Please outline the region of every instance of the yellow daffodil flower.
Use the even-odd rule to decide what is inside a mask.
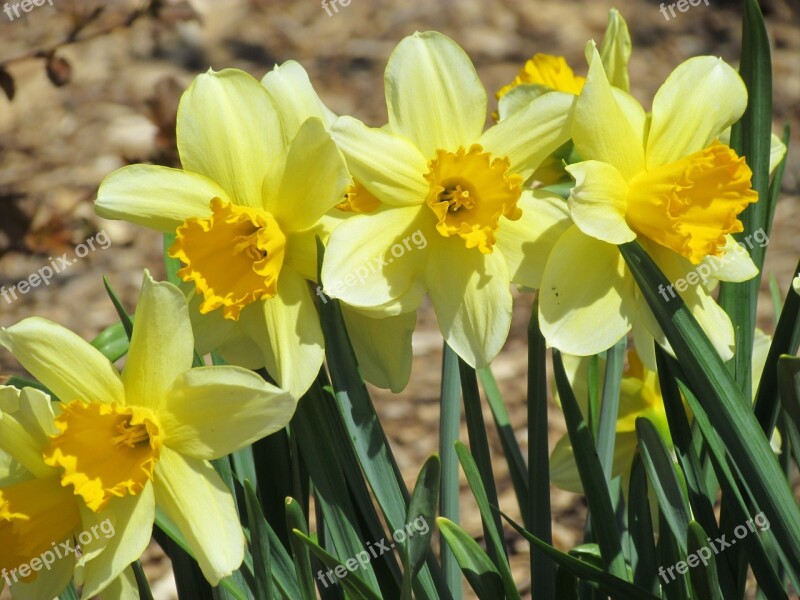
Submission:
[[[250,371],[232,366],[191,368],[194,350],[187,303],[179,289],[169,283],[157,283],[146,273],[137,310],[129,354],[122,374],[96,349],[71,332],[49,321],[33,317],[0,332],[0,344],[10,351],[26,369],[61,400],[61,410],[55,421],[56,431],[43,451],[44,463],[60,471],[61,493],[68,488],[86,504],[81,511],[84,528],[98,525],[110,512],[117,534],[109,539],[94,539],[84,549],[82,575],[85,597],[93,596],[142,554],[150,539],[156,506],[180,529],[207,579],[214,585],[242,564],[245,542],[232,495],[208,461],[226,455],[286,426],[296,407],[288,393],[275,388]]]
[[[405,388],[410,378],[413,355],[412,348],[412,335],[416,325],[416,313],[410,312],[387,316],[381,309],[360,310],[342,303],[342,312],[360,370],[366,380],[376,386],[398,392]],[[286,61],[265,75],[262,82],[277,107],[286,136],[291,138],[308,118],[317,117],[330,129],[338,117],[324,105],[314,89],[304,68],[296,61]],[[373,212],[379,208],[381,202],[359,182],[353,181],[346,191],[343,200],[319,220],[319,226],[314,231],[326,245],[330,234],[336,226],[349,216]],[[316,282],[316,262],[308,268],[307,278]],[[319,285],[317,291],[321,302],[328,302]],[[316,251],[308,257],[316,259]]]
[[[611,477],[623,476],[623,492],[627,494],[632,463],[638,444],[635,427],[636,419],[642,417],[649,419],[656,428],[670,451],[674,449],[659,383],[657,371],[647,368],[635,351],[629,350],[627,356],[627,364],[621,381],[619,409],[617,420]],[[557,442],[550,457],[551,479],[554,486],[580,494],[583,490],[568,435],[565,433]],[[564,362],[571,385],[584,414],[588,411],[588,376],[589,358],[564,355]],[[763,372],[772,338],[757,328],[755,335],[751,367],[753,381],[759,381]],[[779,453],[780,437],[776,431],[772,441],[773,448]],[[602,385],[604,360],[600,359],[600,380]],[[684,405],[689,416],[689,408]]]
[[[710,261],[724,257],[729,263],[724,271],[714,273],[719,280],[742,281],[753,277],[757,272],[747,253],[726,253],[735,244],[729,234],[743,230],[737,215],[757,197],[750,184],[751,173],[744,160],[717,140],[720,134],[741,116],[747,103],[746,89],[737,73],[720,59],[705,57],[691,58],[676,69],[654,97],[652,116],[648,117],[635,99],[609,84],[597,51],[590,45],[591,62],[586,84],[576,103],[573,131],[574,146],[583,161],[566,167],[577,183],[569,199],[570,214],[574,224],[561,236],[549,256],[540,285],[540,323],[548,343],[570,354],[591,355],[609,348],[633,327],[638,350],[646,352],[653,337],[668,349],[666,341],[615,245],[638,239],[674,285],[662,293],[667,303],[678,291],[725,361],[732,357],[733,331],[728,317],[703,286],[714,268]]]
[[[350,181],[345,162],[321,120],[313,118],[300,123],[291,137],[286,134],[269,93],[258,81],[241,71],[231,69],[199,75],[182,97],[177,116],[177,139],[183,170],[146,165],[127,166],[108,176],[99,189],[95,208],[100,216],[131,221],[163,232],[178,233],[170,253],[185,265],[179,275],[195,287],[197,295],[191,303],[198,350],[202,355],[216,348],[228,362],[253,369],[264,367],[280,386],[299,398],[316,378],[324,357],[324,343],[312,295],[305,280],[316,278],[316,235],[321,232],[320,218],[343,199]]]
[[[15,599],[29,599],[54,598],[64,590],[72,578],[76,563],[74,540],[82,530],[78,499],[61,484],[59,470],[45,464],[43,453],[49,441],[48,436],[57,432],[54,423],[54,413],[47,395],[32,388],[21,390],[0,385],[0,541],[0,590],[8,584]]]
[[[534,203],[530,193],[523,195],[521,185],[546,156],[568,139],[570,114],[574,96],[558,92],[544,95],[524,110],[483,132],[487,107],[486,93],[468,57],[456,43],[435,31],[407,36],[395,49],[386,67],[385,84],[389,126],[375,130],[352,118],[340,117],[333,126],[334,137],[345,155],[353,177],[381,202],[379,210],[346,218],[332,233],[323,266],[323,285],[328,294],[358,308],[376,308],[398,312],[416,311],[426,292],[430,295],[444,338],[471,365],[486,365],[498,353],[508,334],[511,312],[509,269],[504,254],[520,256],[530,249],[523,249],[517,230],[539,230],[538,216],[528,208]]]

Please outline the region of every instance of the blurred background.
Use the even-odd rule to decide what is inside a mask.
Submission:
[[[470,54],[489,93],[491,113],[494,92],[513,78],[526,59],[537,52],[563,55],[578,74],[585,75],[584,45],[588,39],[601,40],[609,7],[619,8],[628,22],[634,47],[630,68],[632,93],[648,108],[655,91],[675,66],[692,55],[712,54],[738,65],[741,26],[737,2],[710,0],[666,20],[653,0],[438,0],[350,0],[350,5],[323,8],[318,0],[250,0],[128,1],[54,0],[26,13],[0,13],[0,150],[0,285],[9,288],[66,253],[74,257],[79,245],[92,237],[95,248],[49,282],[24,294],[0,296],[0,327],[32,315],[47,317],[90,339],[117,319],[103,288],[101,276],[105,273],[130,310],[134,306],[144,267],[163,278],[162,238],[149,230],[96,218],[92,205],[100,181],[111,171],[128,163],[145,162],[177,166],[174,131],[179,96],[195,75],[210,68],[238,67],[259,78],[275,64],[294,58],[304,65],[323,100],[337,113],[354,115],[377,127],[386,122],[382,80],[384,64],[397,41],[416,30],[437,29],[454,38]],[[784,123],[792,124],[792,145],[767,256],[766,273],[774,273],[783,294],[788,288],[800,248],[800,0],[767,0],[762,2],[772,43],[774,74],[774,132],[781,134]],[[374,399],[404,475],[411,485],[425,458],[437,449],[441,342],[430,306],[425,306],[414,339],[415,366],[410,386],[399,396],[375,390]],[[493,367],[524,452],[526,445],[525,371],[526,356],[525,333],[532,297],[517,293],[511,338]],[[553,489],[554,543],[569,548],[582,538],[584,505],[579,496]],[[146,568],[157,600],[175,598],[169,560],[154,546],[147,553]],[[489,426],[502,507],[514,517],[520,517],[500,445]],[[508,534],[512,564],[518,584],[530,595],[527,546]],[[465,487],[462,498],[463,526],[478,539],[482,536],[479,516]],[[775,327],[765,284],[759,324],[769,333]],[[565,431],[559,409],[551,405],[551,444]],[[1,352],[0,377],[23,373],[10,355]]]

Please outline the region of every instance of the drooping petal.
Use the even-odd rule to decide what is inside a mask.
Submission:
[[[281,226],[284,233],[309,229],[326,213],[341,201],[351,181],[344,158],[321,121],[316,118],[310,118],[302,124],[296,136],[291,143],[277,197],[265,199],[267,210],[272,213]]]
[[[324,341],[315,306],[306,281],[298,274],[289,268],[284,268],[281,273],[276,297],[252,305],[242,312],[241,323],[244,332],[259,346],[268,372],[275,380],[281,389],[289,391],[295,400],[299,399],[308,389],[316,377],[324,358]]]
[[[551,92],[536,98],[525,108],[516,112],[484,132],[479,142],[485,149],[497,156],[507,156],[510,161],[510,171],[527,178],[539,167],[546,157],[567,141],[571,135],[571,120],[575,98],[571,93]]]
[[[116,499],[103,512],[95,513],[85,507],[81,508],[81,518],[84,531],[91,531],[93,527],[101,534],[92,536],[90,543],[82,546],[83,555],[79,561],[80,568],[78,572],[83,584],[83,597],[90,598],[104,589],[133,562],[139,559],[150,542],[155,515],[155,502],[152,484],[148,484],[140,494]]]
[[[343,305],[342,312],[360,369],[365,379],[374,385],[398,393],[405,388],[410,378],[413,355],[412,348],[412,335],[416,326],[417,312],[413,311],[383,318],[377,318]]]
[[[297,61],[290,60],[276,66],[262,78],[262,83],[274,100],[279,112],[283,125],[285,134],[288,139],[294,138],[303,122],[310,117],[318,117],[327,127],[331,127],[337,116],[327,108],[316,93],[304,68]]]
[[[747,105],[747,91],[738,73],[720,58],[708,56],[690,58],[676,68],[657,92],[653,100],[651,124],[647,138],[646,157],[648,169],[671,163],[685,156],[704,149],[726,129],[739,120]]]
[[[53,470],[42,461],[42,446],[11,414],[0,413],[0,451],[6,454],[32,474],[39,478],[54,474]]]
[[[322,268],[322,276],[325,294],[357,307],[374,307],[393,302],[412,290],[417,292],[405,298],[412,303],[405,310],[416,310],[425,292],[420,278],[429,255],[429,242],[439,236],[434,227],[435,217],[427,207],[412,207],[396,208],[392,207],[368,214],[356,215],[344,221],[331,235]]]
[[[597,50],[592,44],[587,50],[591,58],[587,81],[575,104],[572,134],[576,151],[585,160],[595,160],[609,163],[618,169],[627,180],[645,167],[644,152],[644,132],[645,114],[640,105],[624,92],[610,85]]]
[[[191,369],[181,376],[175,383],[165,404],[159,412],[159,422],[164,431],[165,445],[184,455],[196,458],[212,460],[231,453],[285,427],[294,413],[295,403],[287,393],[266,382],[259,376],[251,371],[233,366],[216,366]]]
[[[9,328],[0,329],[0,344],[13,354],[23,367],[62,401],[67,402],[77,399],[89,402],[116,402],[124,404],[125,394],[119,374],[113,364],[95,348],[72,332],[43,318],[31,317]]]
[[[399,206],[419,205],[424,202],[430,187],[423,177],[428,170],[428,161],[407,138],[383,129],[369,128],[359,121],[350,117],[340,117],[332,129],[337,144],[346,157],[348,167],[354,178],[383,203]]]
[[[523,192],[517,205],[522,211],[522,217],[515,221],[503,219],[497,234],[497,245],[507,262],[512,283],[535,289],[539,288],[547,259],[558,238],[572,225],[566,202],[557,195],[538,190]]]
[[[332,211],[320,218],[314,227],[303,231],[290,233],[287,239],[287,245],[285,261],[287,265],[291,267],[309,281],[317,281],[318,277],[317,246],[317,236],[326,245],[330,236],[335,227],[344,222],[341,211]]]
[[[140,596],[138,591],[138,587],[135,576],[131,567],[124,569],[122,574],[111,582],[105,589],[105,595],[109,598],[113,598],[117,600],[140,600]]]
[[[149,272],[145,272],[138,304],[131,343],[122,377],[126,392],[127,404],[156,408],[164,402],[177,377],[192,367],[194,344],[186,299],[177,287],[167,282],[155,282]]]
[[[226,69],[218,72],[212,70],[197,77],[182,97],[177,115],[177,144],[184,169],[201,174],[218,183],[227,193],[232,202],[256,208],[263,208],[261,192],[262,183],[270,165],[284,150],[284,135],[278,113],[268,92],[258,81],[243,71],[232,69]]]
[[[595,354],[607,349],[618,341],[630,330],[631,322],[624,305],[633,297],[633,283],[620,253],[616,246],[597,240],[582,233],[577,227],[573,225],[559,240],[548,258],[541,284],[539,302],[539,316],[541,329],[548,344],[564,352],[584,356]]]
[[[634,240],[638,236],[628,225],[626,220],[628,185],[619,171],[611,164],[590,160],[567,166],[566,170],[574,177],[576,183],[569,197],[569,205],[572,218],[583,233],[611,244],[620,244]]]
[[[487,366],[499,352],[507,338],[510,326],[512,301],[508,268],[501,252],[497,249],[488,255],[465,247],[457,237],[436,240],[425,271],[425,282],[434,307],[440,329],[446,341],[461,358],[473,367],[479,368]]]
[[[418,32],[401,40],[390,58],[385,71],[385,89],[390,127],[414,142],[426,158],[432,158],[438,148],[454,152],[461,146],[467,148],[479,138],[486,119],[487,99],[485,90],[468,56],[453,40],[437,32]]]
[[[721,249],[722,255],[718,257],[710,255],[704,258],[701,264],[696,267],[697,273],[706,285],[708,277],[719,281],[740,282],[750,280],[758,274],[758,269],[746,249],[735,240],[732,235],[727,235],[725,247]]]
[[[206,217],[211,214],[210,201],[216,197],[229,202],[227,194],[218,184],[202,175],[186,171],[159,166],[141,164],[123,167],[106,177],[99,188],[95,206],[96,213],[103,218],[124,220],[166,233],[173,233],[187,219],[193,217]]]
[[[156,470],[155,495],[157,505],[180,530],[198,562],[203,574],[212,585],[216,586],[222,578],[229,575],[240,566],[244,558],[245,539],[230,491],[211,465],[206,461],[185,457],[167,448],[162,454]]]

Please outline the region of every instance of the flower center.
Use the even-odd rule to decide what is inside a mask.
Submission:
[[[96,512],[102,509],[112,497],[121,497],[127,494],[135,495],[141,492],[151,479],[162,448],[162,435],[155,416],[151,411],[141,407],[127,407],[116,404],[84,403],[77,399],[64,406],[63,413],[54,420],[61,433],[51,436],[51,442],[43,454],[47,465],[63,468],[62,485],[74,485],[75,493],[83,498],[88,507]]]
[[[271,298],[276,295],[278,278],[283,264],[286,244],[286,237],[271,214],[265,211],[227,203],[215,197],[211,202],[212,216],[205,218],[189,218],[178,228],[176,241],[169,250],[170,256],[180,259],[186,266],[177,273],[186,282],[194,281],[198,292],[204,295],[199,311],[206,314],[221,307],[225,318],[236,321],[244,307],[258,300]]]
[[[727,146],[715,141],[711,145],[680,160],[637,175],[629,182],[627,220],[633,229],[656,242],[675,251],[697,265],[707,255],[719,256],[725,244],[725,235],[743,231],[743,224],[736,218],[749,204],[758,200],[758,194],[751,189],[751,172],[744,159]]]
[[[482,253],[491,253],[495,242],[495,232],[499,226],[500,216],[517,221],[521,216],[521,210],[516,206],[521,193],[522,176],[508,173],[510,161],[506,158],[492,158],[491,153],[483,152],[481,145],[475,144],[467,151],[462,147],[455,153],[437,149],[435,158],[428,163],[429,170],[425,177],[431,186],[426,202],[438,219],[437,230],[443,237],[458,236],[465,240],[467,248],[477,247]]]
[[[36,479],[13,485],[0,491],[0,541],[0,569],[7,574],[30,561],[52,547],[54,542],[59,542],[69,537],[80,521],[76,500],[71,492],[61,486],[57,476],[43,479]],[[35,577],[35,572],[23,579],[27,582],[31,582]],[[17,571],[16,576],[23,580],[21,576]]]
[[[346,191],[343,202],[336,205],[337,209],[347,212],[364,213],[372,212],[381,206],[380,200],[373,195],[359,182],[355,181]]]

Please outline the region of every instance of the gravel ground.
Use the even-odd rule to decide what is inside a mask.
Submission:
[[[167,14],[157,22],[145,16],[108,34],[57,50],[71,67],[71,82],[56,88],[48,78],[41,58],[10,61],[7,67],[17,86],[13,103],[0,96],[0,284],[9,287],[64,253],[75,257],[76,246],[94,237],[98,249],[79,259],[47,287],[38,287],[10,304],[0,298],[0,327],[32,315],[45,316],[90,338],[115,320],[114,310],[103,291],[101,277],[105,273],[128,306],[133,306],[144,266],[162,277],[160,236],[124,223],[102,221],[94,216],[91,203],[102,178],[114,169],[131,162],[174,163],[174,114],[180,93],[198,71],[234,66],[260,77],[276,63],[295,58],[304,64],[322,97],[335,112],[357,115],[374,126],[386,122],[382,83],[383,65],[396,42],[415,30],[437,29],[453,37],[468,51],[490,93],[511,80],[524,60],[537,51],[564,55],[577,72],[585,74],[583,49],[588,38],[601,39],[609,4],[595,1],[431,0],[355,0],[330,16],[313,0],[196,0],[191,3],[167,3]],[[666,22],[654,1],[626,0],[615,3],[629,22],[635,49],[630,67],[633,94],[648,107],[654,91],[674,67],[689,56],[711,52],[736,65],[741,32],[735,3],[712,0]],[[437,445],[441,342],[430,307],[423,309],[414,342],[415,363],[411,386],[398,396],[376,390],[375,400],[406,479],[412,483],[421,464]],[[106,7],[78,36],[90,36],[123,21],[137,3],[57,0],[11,22],[0,13],[0,64],[63,40],[75,23],[101,5]],[[800,6],[796,0],[772,0],[764,4],[774,51],[774,132],[791,123],[794,149],[800,147]],[[790,157],[765,268],[786,291],[800,250],[800,155],[794,150]],[[518,294],[511,337],[494,367],[521,445],[526,446],[525,367],[525,331],[532,297]],[[560,548],[574,545],[582,536],[583,501],[575,495],[553,489],[554,541]],[[148,551],[147,569],[157,600],[176,597],[168,562],[156,547]],[[498,441],[490,427],[501,505],[514,517],[520,516]],[[529,592],[527,545],[509,535],[514,574],[523,591]],[[465,486],[462,495],[463,524],[472,534],[481,535],[480,520]],[[550,406],[550,440],[552,444],[565,430],[558,408]],[[0,375],[20,373],[10,355],[0,353]],[[772,316],[766,294],[759,315],[763,329],[772,330]],[[63,75],[64,64],[53,66]]]

